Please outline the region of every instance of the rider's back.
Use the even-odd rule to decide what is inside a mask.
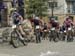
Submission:
[[[39,25],[39,20],[35,19],[34,18],[34,23],[35,27],[37,25]]]
[[[70,20],[66,20],[64,23],[67,25],[65,26],[70,26],[71,25],[71,21]]]
[[[27,19],[26,18],[23,22],[23,27],[26,28],[32,28],[31,22]]]

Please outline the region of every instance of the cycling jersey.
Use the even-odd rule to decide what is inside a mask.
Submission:
[[[51,21],[50,23],[52,27],[59,28],[59,23],[54,21]]]

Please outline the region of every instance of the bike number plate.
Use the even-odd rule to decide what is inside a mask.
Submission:
[[[71,30],[71,28],[68,28],[68,30]]]
[[[43,30],[46,32],[48,30]]]
[[[39,29],[40,27],[41,26],[36,26],[36,29]]]
[[[64,32],[66,33],[66,29]]]
[[[16,25],[13,25],[12,27],[13,29],[16,28]]]
[[[55,28],[50,29],[53,30],[55,30]]]

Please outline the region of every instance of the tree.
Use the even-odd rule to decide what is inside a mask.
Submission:
[[[48,0],[28,0],[30,1],[26,2],[27,6],[26,9],[26,13],[29,17],[30,14],[30,16],[34,14],[37,16],[46,16],[47,15],[48,3],[47,4]]]

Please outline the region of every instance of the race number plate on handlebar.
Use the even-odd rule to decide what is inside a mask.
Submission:
[[[63,32],[66,33],[66,30]]]
[[[71,26],[70,28],[67,29],[70,30],[71,30]]]
[[[13,25],[12,27],[13,29],[16,28],[16,25]]]
[[[44,30],[45,33],[47,30]]]
[[[55,28],[51,28],[51,30],[55,30]]]
[[[36,29],[39,29],[40,27],[41,26],[36,26]]]

